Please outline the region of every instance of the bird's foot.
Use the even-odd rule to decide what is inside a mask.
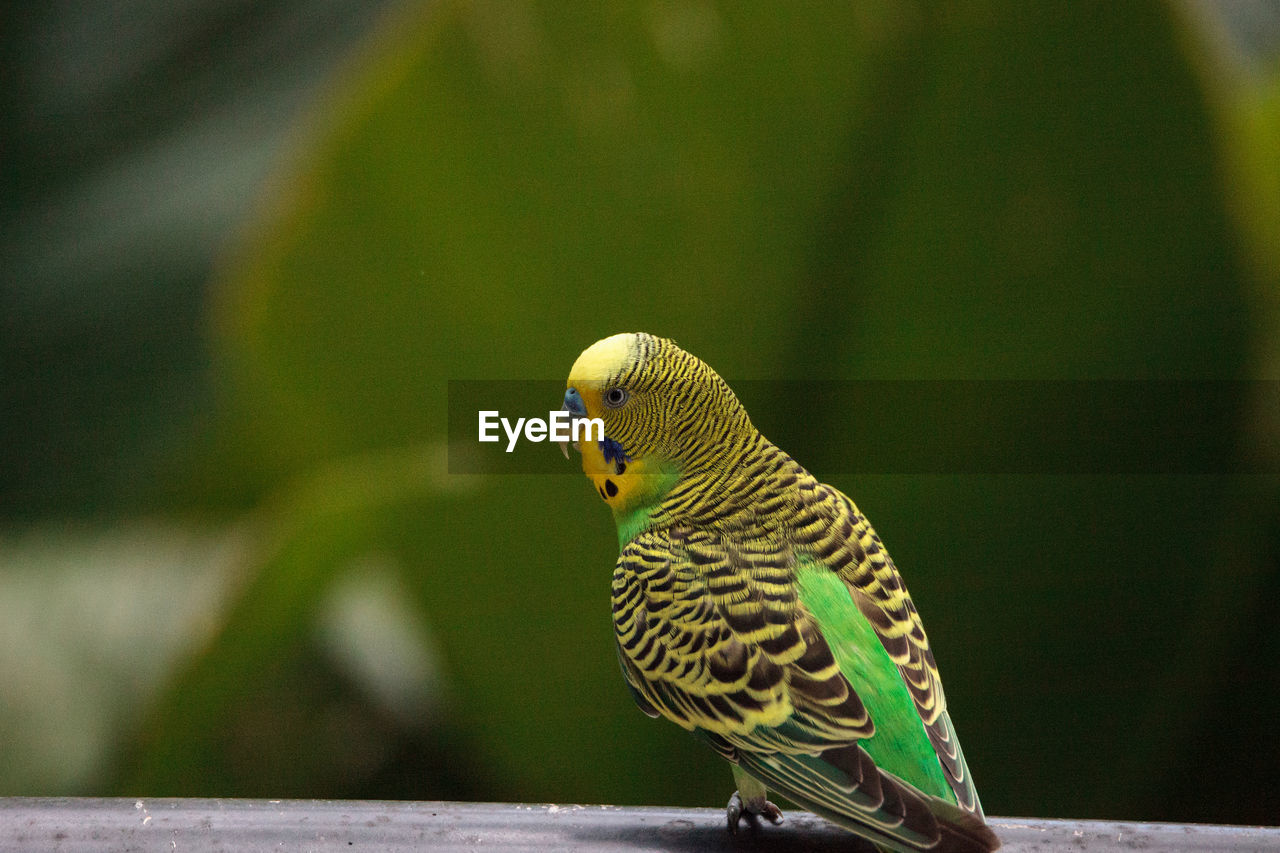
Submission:
[[[783,816],[779,808],[773,803],[762,797],[757,803],[749,799],[745,801],[736,790],[727,804],[726,815],[728,828],[731,833],[737,834],[741,819],[746,816],[749,823],[755,824],[758,817],[763,817],[775,826],[783,821]]]

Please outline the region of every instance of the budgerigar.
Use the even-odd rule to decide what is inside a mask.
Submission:
[[[572,366],[563,403],[571,418],[601,418],[604,439],[578,442],[584,471],[615,515],[620,547],[611,587],[618,658],[634,699],[646,714],[665,717],[693,733],[730,762],[737,788],[728,804],[728,827],[735,832],[743,815],[781,821],[779,809],[766,798],[769,789],[891,851],[992,851],[1000,844],[986,822],[945,702],[939,674],[920,618],[893,562],[867,519],[847,496],[818,480],[758,432],[730,388],[711,368],[667,339],[640,333],[614,335],[587,348]]]

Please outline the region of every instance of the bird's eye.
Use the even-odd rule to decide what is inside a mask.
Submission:
[[[620,387],[615,387],[608,390],[604,397],[604,402],[609,406],[613,408],[619,407],[625,403],[629,396],[627,391]]]

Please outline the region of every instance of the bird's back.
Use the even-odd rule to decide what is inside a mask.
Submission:
[[[624,673],[642,709],[680,723],[774,789],[820,814],[866,832],[866,822],[892,824],[913,818],[917,827],[901,825],[882,842],[926,850],[938,839],[939,821],[963,827],[957,849],[995,849],[946,708],[938,672],[920,618],[896,569],[871,525],[847,496],[822,483],[762,438],[737,476],[744,482],[714,512],[684,513],[683,523],[653,526],[624,547],[613,577],[614,621]]]

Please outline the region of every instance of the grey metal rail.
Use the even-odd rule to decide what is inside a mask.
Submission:
[[[581,853],[653,851],[684,853],[762,851],[866,851],[870,849],[842,830],[801,811],[789,811],[782,826],[744,827],[736,838],[726,831],[723,810],[584,805],[529,805],[480,803],[199,799],[56,799],[0,798],[0,851],[91,851],[107,853],[122,851],[281,851],[442,851],[577,851]],[[1280,828],[1009,818],[990,819],[1009,853],[1062,850],[1081,851],[1280,851]]]

